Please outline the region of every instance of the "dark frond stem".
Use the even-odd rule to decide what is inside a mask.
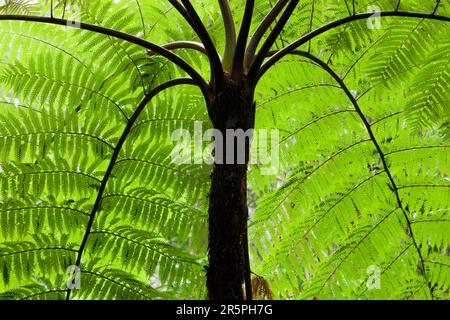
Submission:
[[[313,61],[334,78],[335,80],[341,87],[351,102],[362,121],[369,135],[372,142],[373,143],[382,162],[384,170],[388,177],[393,191],[395,195],[398,206],[402,211],[406,221],[408,230],[414,246],[418,254],[423,275],[427,285],[432,299],[433,299],[433,292],[424,263],[424,260],[419,246],[413,232],[411,221],[399,195],[399,188],[396,184],[386,160],[386,157],[379,144],[372,130],[371,126],[355,98],[348,87],[336,72],[332,69],[323,61],[310,53],[302,51],[293,51],[291,54],[302,56]]]
[[[434,15],[438,12],[437,11],[439,8],[441,0],[437,0],[437,3],[435,8],[433,12],[433,16]]]
[[[61,247],[38,247],[40,248],[35,248],[18,251],[11,252],[1,255],[0,254],[0,258],[2,258],[8,256],[18,255],[24,253],[34,252],[41,251],[55,251],[57,250],[71,252],[77,252],[77,250],[71,248]]]
[[[283,48],[286,44],[282,38],[280,33],[281,48],[282,46]],[[270,7],[274,7],[273,6],[272,0],[268,0]],[[276,46],[276,50],[280,50],[281,49],[277,43],[274,45]],[[268,30],[269,32],[272,31],[272,27],[270,25]],[[248,67],[245,71],[247,73],[248,71]],[[278,21],[275,18],[274,22]],[[245,63],[245,59],[244,62],[244,66],[246,66]],[[276,3],[277,0],[275,0]]]
[[[374,41],[356,58],[352,64],[346,71],[342,77],[342,78],[344,81],[353,69],[364,57],[369,51],[381,41],[383,40],[383,36],[386,35],[387,31],[385,31],[378,39]]]
[[[64,19],[66,11],[67,0],[64,0],[64,2],[62,14],[62,19]]]
[[[353,8],[353,15],[356,15],[356,9],[355,0],[352,0]]]
[[[335,52],[335,51],[331,53],[326,63],[327,63],[327,65],[331,64],[333,56],[334,56]]]
[[[24,21],[59,25],[76,28],[78,25],[81,30],[86,30],[120,39],[143,47],[159,54],[175,64],[188,74],[198,84],[206,98],[209,96],[209,86],[198,72],[189,64],[184,60],[170,51],[153,43],[148,41],[117,30],[110,29],[100,26],[81,22],[71,23],[68,20],[48,17],[33,16],[25,15],[0,15],[0,21]]]
[[[232,74],[232,78],[236,80],[241,77],[243,73],[244,63],[244,59],[245,51],[250,30],[251,23],[253,15],[254,6],[255,0],[247,0],[238,38],[235,51],[235,55],[233,61]]]
[[[234,21],[231,9],[228,0],[219,0],[220,9],[222,14],[225,32],[225,48],[223,56],[223,60],[222,63],[225,70],[229,71],[232,67],[233,60],[236,46],[236,33]]]
[[[282,33],[280,33],[280,37],[281,47],[283,47],[289,43],[284,39],[283,38]],[[281,49],[278,44],[279,43],[275,43],[276,50],[277,50]],[[273,31],[272,30],[272,27],[269,27],[269,32]],[[269,0],[270,5],[272,6],[272,2],[273,1]],[[275,19],[274,21],[276,24],[277,19]],[[248,70],[245,71],[248,72]]]
[[[134,292],[135,293],[140,296],[144,299],[147,300],[151,300],[151,297],[141,293],[140,291],[136,289],[126,285],[118,281],[111,277],[109,277],[105,275],[98,272],[83,270],[80,272],[83,273],[89,274],[96,277],[101,278],[118,286],[128,291]]]
[[[60,289],[56,289],[52,290],[48,290],[36,293],[22,297],[18,300],[27,300],[38,296],[47,294],[52,293],[60,293],[62,294],[67,291],[66,290]]]
[[[222,63],[220,57],[217,52],[216,48],[209,34],[201,20],[196,11],[192,5],[189,0],[181,0],[184,5],[186,10],[192,21],[192,25],[197,34],[204,45],[210,61],[212,75],[211,79],[217,86],[221,86],[223,82],[223,72]]]
[[[310,15],[310,19],[308,32],[310,32],[312,31],[313,21],[315,9],[315,0],[312,1],[312,6]],[[311,39],[308,43],[308,52],[311,52]]]
[[[266,57],[273,45],[283,29],[299,2],[299,0],[291,0],[291,1],[283,13],[261,48],[256,57],[249,71],[249,79],[254,80],[256,79],[258,72]]]
[[[344,2],[346,6],[348,14],[351,15],[351,11],[349,6],[348,5],[347,0],[344,0]]]
[[[179,12],[186,22],[191,26],[194,31],[198,36],[200,40],[203,44],[206,52],[209,52],[208,57],[211,53],[216,51],[214,46],[206,30],[201,22],[196,21],[195,16],[200,20],[194,9],[191,4],[190,9],[186,8],[186,4],[183,5],[176,0],[169,0],[173,7]],[[210,56],[210,58],[211,65],[213,61]],[[201,26],[203,28],[201,31]],[[216,54],[217,56],[217,51]]]
[[[192,19],[187,11],[183,5],[176,0],[168,0],[173,7],[177,10],[189,25],[193,28],[196,33],[197,31],[193,25],[193,23]]]
[[[274,21],[286,5],[289,0],[279,0],[259,25],[255,32],[251,38],[247,47],[245,54],[244,60],[246,69],[248,70],[253,62],[256,51],[259,44],[264,35]]]
[[[448,184],[416,184],[414,185],[407,185],[399,186],[398,189],[402,189],[417,188],[450,188],[450,185]]]
[[[99,188],[95,202],[91,212],[90,216],[82,242],[78,251],[78,255],[76,261],[75,266],[80,267],[83,253],[93,225],[94,220],[98,211],[100,208],[106,186],[115,166],[118,157],[125,142],[135,123],[142,112],[153,97],[165,90],[172,87],[180,85],[199,85],[195,81],[189,78],[181,78],[177,79],[171,80],[160,85],[147,94],[130,118],[115,148],[110,160],[109,164]],[[66,300],[70,300],[71,291],[70,287],[67,291]]]
[[[395,11],[399,11],[401,3],[401,0],[399,0],[397,4],[396,9]]]
[[[207,55],[206,50],[203,44],[198,42],[190,41],[176,41],[164,45],[161,47],[167,50],[188,49],[190,49],[195,50],[204,54]],[[158,54],[157,53],[150,50],[149,50],[148,55],[149,53],[150,56]]]
[[[259,71],[258,79],[270,68],[281,59],[302,45],[320,35],[336,27],[359,20],[367,19],[372,17],[373,13],[361,13],[363,14],[358,14],[334,21],[315,30],[306,34],[299,39],[291,43],[291,44],[280,50],[270,58],[266,62]],[[386,17],[396,17],[415,18],[419,18],[440,21],[450,22],[450,17],[442,16],[426,13],[415,12],[399,11],[382,11],[379,16]]]
[[[389,155],[403,152],[420,150],[427,149],[445,149],[450,148],[450,145],[432,145],[428,146],[422,146],[412,147],[394,150],[389,152],[385,153],[385,155]],[[401,187],[398,188],[401,189]],[[373,127],[373,124],[372,125]]]
[[[143,33],[145,37],[146,35],[146,29],[145,24],[144,17],[141,6],[139,0],[135,0],[138,7],[139,12],[140,16],[143,29]]]

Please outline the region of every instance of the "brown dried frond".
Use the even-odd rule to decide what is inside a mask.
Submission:
[[[252,289],[253,299],[258,300],[272,300],[273,298],[272,292],[269,285],[268,281],[262,277],[260,276],[256,276],[258,277],[253,277],[252,282]]]

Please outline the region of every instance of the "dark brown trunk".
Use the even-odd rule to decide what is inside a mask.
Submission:
[[[226,150],[234,140],[227,136],[227,129],[247,131],[254,128],[255,107],[253,100],[253,90],[247,86],[246,80],[238,84],[226,77],[224,86],[215,95],[211,105],[211,114],[214,127],[222,133],[223,139],[223,145],[222,149],[216,142],[216,161],[211,177],[211,188],[209,196],[209,265],[207,273],[208,298],[212,300],[242,300],[244,296],[243,285],[245,281],[250,279],[249,269],[247,235],[248,208],[247,203],[247,171],[249,155],[249,140],[246,141],[244,150],[238,148],[238,143],[233,143],[234,157],[230,156],[230,149]],[[245,163],[238,163],[239,158],[245,152]],[[218,156],[221,150],[224,157]],[[246,288],[248,293],[252,288]],[[223,160],[222,164],[216,162]]]

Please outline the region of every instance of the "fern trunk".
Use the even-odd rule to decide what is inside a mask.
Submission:
[[[233,137],[227,135],[227,130],[242,130],[246,132],[254,127],[255,111],[255,105],[253,101],[253,90],[243,78],[239,83],[232,80],[226,75],[224,86],[217,91],[212,100],[211,106],[214,128],[221,132],[223,139],[223,145],[216,144],[216,162],[211,177],[211,188],[209,198],[209,265],[207,275],[207,284],[209,299],[214,300],[240,300],[244,299],[243,283],[246,283],[247,298],[251,298],[251,291],[249,287],[250,272],[249,268],[247,234],[248,209],[247,202],[247,172],[250,141],[246,138],[244,150],[239,148]],[[234,157],[227,152],[227,145],[234,148]],[[243,151],[245,155],[244,163],[238,161]],[[219,149],[224,157],[219,157]]]

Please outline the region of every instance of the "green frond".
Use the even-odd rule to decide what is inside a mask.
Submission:
[[[212,126],[203,94],[196,86],[179,85],[156,95],[135,118],[136,109],[151,90],[168,81],[187,76],[177,65],[139,46],[113,37],[63,25],[1,20],[0,25],[0,167],[0,299],[24,300],[107,299],[201,299],[207,296],[205,283],[208,241],[208,195],[211,166],[200,162],[194,138],[184,146],[196,162],[180,164],[172,159],[177,145],[172,133],[180,128],[193,135],[200,125],[203,133]],[[450,279],[449,154],[450,30],[447,22],[403,17],[383,17],[371,27],[362,19],[329,30],[298,47],[322,60],[343,82],[309,58],[288,54],[264,75],[256,89],[256,129],[277,130],[280,139],[265,149],[279,153],[278,172],[267,175],[268,162],[277,160],[270,155],[251,165],[248,174],[250,264],[252,271],[267,280],[276,299],[449,299]],[[0,4],[0,13],[62,18],[101,26],[161,45],[177,41],[199,41],[198,36],[168,1],[112,0],[29,1],[9,0]],[[275,51],[331,22],[375,9],[396,11],[399,0],[301,1],[271,49]],[[225,47],[224,27],[217,1],[192,1],[220,55]],[[450,17],[450,1],[401,1],[398,10]],[[210,66],[207,56],[189,48],[180,48],[173,51],[209,81]],[[250,36],[274,5],[273,1],[256,1]],[[229,1],[238,29],[244,11],[245,1]],[[252,157],[265,150],[263,145],[253,145]]]
[[[375,77],[371,82],[361,78],[359,66],[372,54],[381,61],[386,58],[376,52],[376,47],[388,45],[384,40],[374,45],[370,40],[361,40],[368,53],[356,58],[357,62],[346,62],[345,50],[354,51],[360,44],[351,45],[347,48],[332,48],[344,56],[333,56],[330,65],[340,76],[351,75],[346,81],[361,108],[382,151],[397,187],[403,210],[399,208],[396,197],[373,140],[368,134],[350,101],[333,79],[318,67],[302,58],[288,57],[267,73],[259,85],[257,113],[257,124],[264,129],[280,128],[281,132],[280,155],[281,166],[279,173],[270,179],[261,176],[260,166],[253,166],[251,173],[251,189],[258,195],[255,212],[251,219],[250,245],[254,271],[268,280],[272,290],[278,299],[353,299],[416,299],[445,298],[448,294],[448,271],[433,268],[427,261],[436,256],[446,259],[448,244],[446,217],[448,213],[448,144],[439,130],[423,130],[417,135],[415,120],[410,116],[413,107],[408,105],[425,99],[440,117],[445,114],[427,94],[440,96],[447,91],[429,82],[431,73],[439,77],[443,74],[429,70],[422,75],[423,83],[414,88],[418,97],[409,96],[412,86],[395,83],[399,79],[411,83],[419,73],[412,70],[408,76],[392,66],[406,66],[409,59],[420,66],[421,62],[410,53],[392,54],[392,63],[370,61]],[[445,67],[442,56],[436,54],[437,59],[430,56],[430,61],[440,61],[439,68]],[[432,40],[426,42],[428,53],[436,49]],[[403,24],[406,30],[413,30],[417,22]],[[419,55],[421,51],[411,44],[410,50]],[[354,41],[361,41],[347,33],[342,33]],[[407,49],[401,45],[391,45],[401,51]],[[439,120],[435,117],[423,116],[431,122]],[[401,28],[389,25],[396,32],[402,32]],[[345,40],[335,40],[342,45]],[[403,91],[388,91],[392,88]],[[358,76],[356,84],[353,75]]]

